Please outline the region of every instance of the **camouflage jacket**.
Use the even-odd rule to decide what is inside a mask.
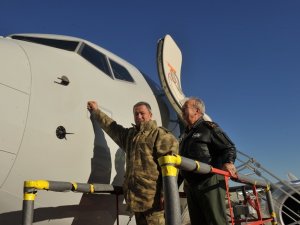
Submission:
[[[175,137],[166,129],[158,126],[154,120],[140,124],[140,130],[134,125],[130,128],[125,128],[117,123],[104,113],[99,110],[95,112],[97,120],[102,128],[126,153],[126,166],[125,179],[123,185],[124,196],[127,202],[128,210],[135,212],[143,212],[150,209],[158,209],[160,206],[160,199],[162,188],[161,168],[158,164],[158,158],[170,152],[178,154],[178,143]]]

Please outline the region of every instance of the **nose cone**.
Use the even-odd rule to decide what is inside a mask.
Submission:
[[[0,83],[0,101],[2,105],[0,108],[0,116],[1,114],[0,123],[0,185],[2,184],[12,166],[21,145],[23,135],[25,128],[28,110],[30,94],[31,74],[28,60],[23,49],[11,40],[10,39],[0,38]]]

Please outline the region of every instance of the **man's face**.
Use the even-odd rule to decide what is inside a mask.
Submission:
[[[195,106],[195,101],[193,100],[187,100],[182,107],[182,114],[183,118],[189,127],[190,126],[191,126],[201,117],[202,113],[201,113],[199,108],[198,110]]]
[[[139,127],[141,123],[142,122],[146,122],[151,120],[152,118],[152,114],[145,105],[142,105],[134,107],[133,111],[134,115],[135,124]]]

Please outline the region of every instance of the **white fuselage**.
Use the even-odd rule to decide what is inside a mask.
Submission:
[[[96,100],[103,111],[125,127],[129,127],[133,121],[132,106],[139,101],[148,101],[152,107],[154,118],[161,125],[161,113],[156,99],[150,87],[138,69],[115,55],[89,42],[85,42],[111,59],[126,68],[133,78],[134,82],[116,79],[107,75],[74,51],[69,51],[34,43],[6,38],[0,38],[0,97],[1,101],[0,116],[0,223],[4,221],[6,225],[19,224],[22,212],[23,184],[24,180],[45,180],[89,183],[112,183],[118,186],[122,185],[124,170],[124,154],[114,142],[95,124],[95,133],[86,104],[88,100]],[[116,215],[117,211],[116,196],[107,194],[99,195],[93,197],[76,193],[63,193],[39,191],[35,201],[34,224],[117,224]],[[120,217],[120,224],[127,224],[129,217],[125,210],[123,198],[119,196],[118,212]],[[56,136],[56,131],[59,126],[63,126],[67,131],[66,138],[60,139]],[[60,84],[62,75],[67,77],[70,83],[66,86]],[[134,219],[129,224],[135,224]],[[85,41],[78,39],[79,42]]]

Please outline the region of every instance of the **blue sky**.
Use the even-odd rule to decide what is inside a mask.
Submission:
[[[4,36],[15,33],[48,33],[74,36],[89,40],[109,50],[127,60],[158,82],[156,64],[156,46],[158,39],[169,33],[176,41],[183,53],[182,88],[187,96],[198,96],[206,102],[207,112],[227,133],[235,143],[238,149],[253,157],[266,168],[282,178],[286,178],[287,172],[291,172],[299,178],[300,174],[300,108],[299,104],[300,94],[300,12],[300,1],[296,0],[283,1],[271,0],[226,1],[222,0],[200,1],[134,1],[91,1],[65,0],[37,1],[29,0],[23,1],[3,0],[0,9],[0,35]]]

